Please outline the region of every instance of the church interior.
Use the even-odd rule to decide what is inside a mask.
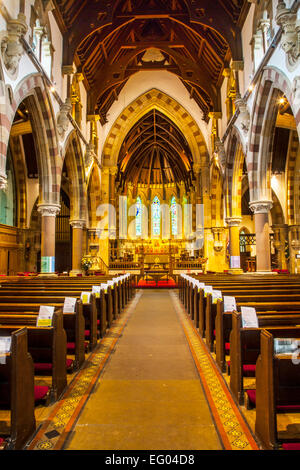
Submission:
[[[0,450],[11,450],[211,450],[300,450],[300,67],[300,0],[45,0],[0,0]]]

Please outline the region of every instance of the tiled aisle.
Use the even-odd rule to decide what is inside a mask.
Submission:
[[[89,398],[65,446],[69,450],[216,450],[222,448],[202,389],[197,370],[184,333],[175,310],[170,294],[167,290],[144,290],[130,319],[93,392]]]

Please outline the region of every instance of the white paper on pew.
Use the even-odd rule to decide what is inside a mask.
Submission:
[[[214,304],[216,304],[218,299],[222,300],[222,292],[218,290],[213,290],[212,296],[212,300]]]
[[[114,287],[114,283],[115,285],[114,281],[107,281],[107,285],[109,285],[113,290]]]
[[[105,291],[106,294],[108,291],[108,284],[101,284],[101,288]]]
[[[241,307],[242,323],[242,327],[245,328],[258,328],[258,319],[255,308],[251,307]]]
[[[55,307],[53,306],[40,306],[39,314],[37,318],[37,321],[36,326],[39,327],[51,327],[52,325],[52,321]]]
[[[207,296],[207,294],[212,294],[213,292],[213,287],[211,286],[204,286],[204,293],[206,298]]]
[[[228,296],[224,296],[223,303],[224,301],[224,312],[232,312],[237,310],[236,304],[236,300],[235,297]]]
[[[203,283],[197,282],[197,284],[198,290],[206,288],[205,287],[205,283]]]
[[[11,349],[11,338],[9,335],[8,337],[4,336],[2,337],[0,337],[0,356],[3,355],[10,353]],[[5,361],[3,362],[0,357],[0,364],[4,364],[5,362]]]
[[[75,298],[66,297],[64,302],[63,313],[73,313],[75,312],[75,308],[77,299]]]
[[[81,299],[84,305],[85,304],[90,303],[90,299],[91,293],[89,292],[82,292],[81,295]]]
[[[92,293],[95,294],[95,297],[100,297],[100,295],[101,287],[99,286],[92,286]]]

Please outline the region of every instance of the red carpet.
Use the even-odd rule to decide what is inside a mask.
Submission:
[[[158,281],[158,283],[156,286],[156,282],[153,280],[146,281],[141,279],[136,287],[139,288],[176,288],[178,287],[174,280],[172,279],[168,280],[164,280]]]

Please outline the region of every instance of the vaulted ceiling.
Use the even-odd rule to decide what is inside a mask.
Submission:
[[[136,188],[138,184],[150,186],[159,184],[165,186],[171,183],[177,183],[184,182],[187,190],[191,186],[193,178],[192,161],[192,156],[189,147],[183,134],[168,118],[157,110],[154,109],[148,113],[133,127],[124,140],[119,156],[118,167],[118,173],[116,181],[119,189],[123,191],[125,187],[125,183],[130,182]]]
[[[242,25],[250,4],[247,0],[89,0],[54,0],[55,8],[54,12],[64,36],[64,65],[70,65],[75,61],[78,71],[83,73],[86,85],[89,90],[89,114],[99,113],[102,124],[106,122],[109,110],[124,86],[132,75],[143,70],[164,70],[177,75],[201,109],[205,120],[211,111],[220,111],[220,95],[219,91],[223,78],[223,69],[228,66],[230,60],[243,60],[240,37]]]

